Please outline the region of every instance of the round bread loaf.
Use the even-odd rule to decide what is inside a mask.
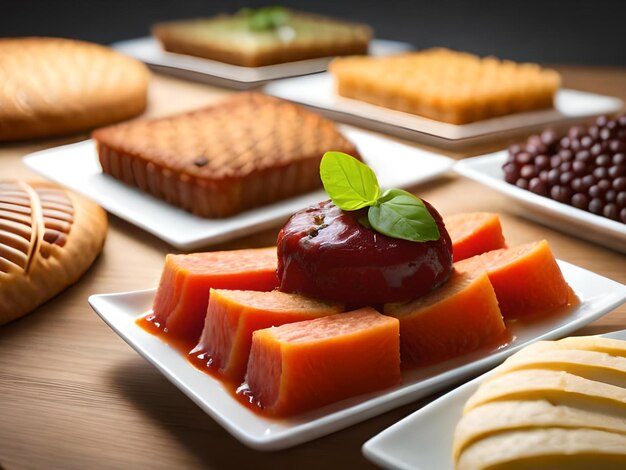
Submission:
[[[21,181],[0,182],[0,326],[29,312],[78,280],[90,266],[102,249],[107,231],[107,220],[105,211],[94,203],[60,187],[49,183],[28,183]]]
[[[124,120],[142,113],[146,108],[149,72],[142,63],[120,54],[104,46],[70,39],[29,37],[30,38],[0,38],[0,126],[0,141],[45,137],[72,133]]]

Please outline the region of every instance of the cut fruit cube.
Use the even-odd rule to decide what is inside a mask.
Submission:
[[[210,288],[237,289],[268,291],[275,289],[279,284],[276,274],[277,262],[276,247],[270,248],[238,250],[177,255],[171,254],[167,255],[164,268],[154,302],[153,315],[149,320],[169,334],[182,339],[197,341],[201,334],[207,309]]]
[[[505,339],[506,329],[493,288],[486,273],[477,274],[453,272],[451,278],[440,288],[411,302],[384,305],[384,313],[398,319],[400,323],[400,336],[402,364],[403,368],[413,367],[442,361]]]
[[[373,309],[368,307],[346,313],[255,331],[246,376],[246,391],[256,403],[268,413],[277,416],[291,416],[350,397],[387,388],[400,382],[399,324],[397,319],[382,315]]]
[[[326,302],[299,295],[273,291],[269,292],[211,289],[204,329],[198,345],[190,354],[202,359],[211,367],[217,369],[230,380],[238,384],[243,381],[249,356],[253,332],[260,329],[337,314],[343,311],[343,304]]]
[[[492,251],[460,261],[454,264],[455,271],[472,273],[487,272],[496,294],[502,315],[506,318],[516,318],[531,314],[543,314],[568,305],[571,299],[571,291],[564,278],[547,242],[545,240],[514,247]]]
[[[453,261],[455,262],[490,251],[507,247],[503,234],[499,216],[497,214],[481,212],[475,212],[473,213],[464,213],[452,215],[444,218],[444,223],[452,241],[453,247]]]

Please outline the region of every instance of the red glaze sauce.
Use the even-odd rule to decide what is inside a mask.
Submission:
[[[229,380],[220,373],[218,369],[211,367],[211,363],[210,358],[206,357],[206,353],[191,354],[193,350],[196,346],[199,339],[185,338],[181,338],[170,334],[158,324],[154,322],[154,314],[151,312],[135,320],[136,324],[144,330],[153,335],[159,337],[162,341],[185,357],[189,363],[202,372],[221,382],[225,389],[238,401],[255,413],[265,416],[262,410],[252,396],[250,391],[246,387],[241,384]]]

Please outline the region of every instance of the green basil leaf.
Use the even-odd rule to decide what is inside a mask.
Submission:
[[[376,204],[380,194],[380,188],[375,174],[368,166],[351,156],[340,152],[325,152],[320,165],[320,175],[325,189],[335,205],[344,210],[351,211]]]
[[[358,222],[365,227],[369,229],[372,229],[372,227],[370,223],[369,222],[367,215],[363,215],[358,218]]]
[[[276,29],[287,24],[290,19],[290,13],[286,8],[278,6],[268,6],[255,9],[246,8],[239,11],[239,14],[247,18],[247,22],[249,29],[256,31],[260,31]]]
[[[372,227],[380,233],[395,238],[419,242],[438,240],[440,236],[438,227],[434,219],[421,200],[412,194],[399,189],[392,189],[386,191],[378,200],[377,204],[368,209],[368,219]]]

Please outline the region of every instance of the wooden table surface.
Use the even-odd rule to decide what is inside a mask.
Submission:
[[[315,441],[285,451],[265,453],[248,449],[234,439],[155,369],[128,346],[91,310],[87,303],[88,295],[151,288],[157,284],[165,253],[176,251],[165,243],[115,216],[110,216],[109,234],[103,253],[81,281],[24,318],[0,328],[0,466],[8,469],[177,468],[367,468],[373,466],[361,456],[361,446],[368,439],[417,409],[429,400],[413,403]],[[548,240],[557,257],[626,284],[626,256],[531,222],[509,212],[507,199],[493,191],[461,177],[450,175],[415,189],[417,193],[432,203],[444,214],[466,211],[490,211],[500,213],[508,242],[512,245],[544,238]],[[208,103],[229,91],[156,75],[151,84],[148,115],[158,116]],[[626,101],[626,69],[568,67],[560,67],[566,86],[617,96]],[[83,139],[76,137],[0,145],[0,178],[39,178],[21,163],[21,157],[33,151]],[[576,333],[595,334],[626,328],[626,304]],[[207,248],[211,250],[273,245],[277,228]]]

